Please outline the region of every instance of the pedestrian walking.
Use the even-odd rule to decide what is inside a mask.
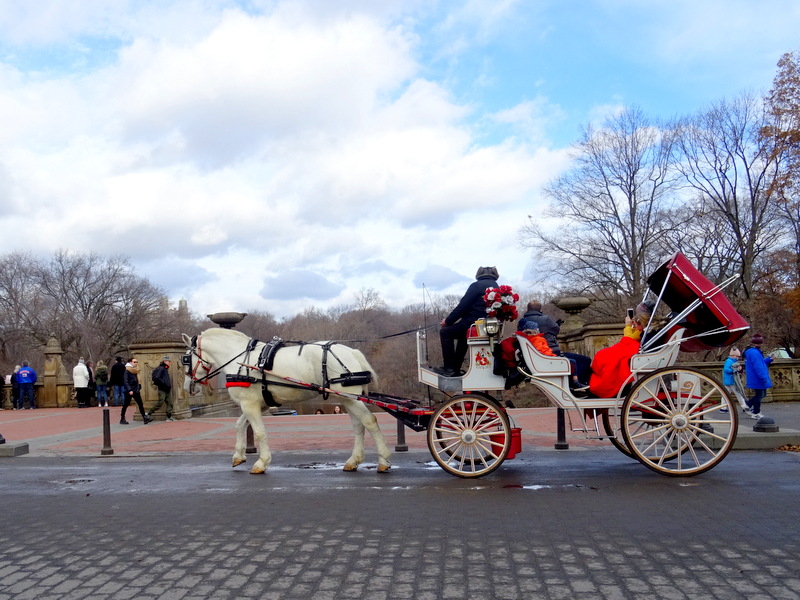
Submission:
[[[166,421],[175,421],[172,415],[173,411],[173,403],[171,397],[171,393],[172,385],[169,373],[168,371],[171,365],[171,360],[169,356],[164,356],[162,361],[159,365],[153,372],[151,377],[158,390],[158,400],[146,414],[152,419],[153,413],[160,409],[162,405],[166,405]]]
[[[773,387],[769,373],[769,365],[773,362],[773,357],[765,357],[762,352],[763,336],[757,332],[751,339],[750,346],[744,351],[746,384],[749,389],[753,390],[754,394],[747,402],[751,418],[758,419],[762,416],[761,412],[761,403],[768,389]]]
[[[140,371],[139,366],[138,359],[132,357],[129,362],[125,365],[125,371],[124,384],[125,394],[122,407],[120,424],[129,424],[125,417],[127,409],[130,404],[131,400],[135,401],[145,424],[149,423],[153,419],[145,413],[141,396],[141,386],[138,375]]]

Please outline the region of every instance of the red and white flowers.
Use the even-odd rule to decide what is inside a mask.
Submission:
[[[516,304],[519,300],[519,296],[509,285],[502,285],[497,288],[490,288],[485,291],[484,298],[487,314],[490,317],[494,317],[501,321],[511,321],[517,319],[518,315]]]

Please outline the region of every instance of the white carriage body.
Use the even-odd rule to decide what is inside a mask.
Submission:
[[[626,393],[638,380],[657,370],[673,366],[677,359],[685,330],[678,327],[666,343],[649,352],[636,354],[630,359],[631,375],[622,385],[616,396],[610,398],[582,397],[574,396],[570,388],[571,364],[568,358],[541,354],[526,336],[517,334],[517,338],[526,369],[521,369],[529,382],[542,392],[554,406],[564,409],[569,416],[570,429],[575,432],[582,432],[587,439],[618,438],[619,420],[622,405],[627,398]],[[475,392],[490,393],[505,390],[505,377],[493,373],[493,351],[501,336],[479,335],[468,338],[469,364],[463,377],[442,377],[425,364],[425,333],[419,331],[417,335],[418,365],[419,381],[448,394],[457,394]],[[658,383],[654,380],[640,388],[632,400],[642,401],[656,397]],[[681,385],[700,388],[698,380],[686,373]],[[599,423],[604,412],[609,424],[616,433],[601,430]]]
[[[505,377],[493,373],[493,349],[501,336],[478,335],[468,338],[468,367],[463,377],[442,377],[425,363],[425,332],[417,332],[418,379],[422,383],[448,393],[477,392],[491,392],[505,389]],[[527,368],[525,372],[531,383],[541,390],[556,407],[567,409],[586,410],[616,408],[625,397],[621,393],[611,398],[575,397],[570,390],[571,364],[568,358],[544,355],[537,350],[526,336],[517,334],[520,350]],[[677,328],[668,342],[653,351],[634,355],[631,359],[631,376],[622,387],[657,369],[672,366],[677,359],[684,330]]]

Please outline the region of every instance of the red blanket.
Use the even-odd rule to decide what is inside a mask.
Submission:
[[[630,364],[631,357],[637,353],[640,347],[640,342],[629,337],[623,337],[618,343],[597,352],[591,364],[592,374],[590,378],[590,391],[592,395],[602,398],[611,398],[616,396],[626,379],[631,375]]]

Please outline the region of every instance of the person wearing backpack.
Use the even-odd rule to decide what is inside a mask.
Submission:
[[[152,418],[153,413],[159,409],[162,405],[166,405],[166,421],[172,421],[176,420],[172,417],[173,407],[173,403],[171,397],[171,392],[172,384],[168,370],[171,364],[171,360],[169,356],[165,355],[162,361],[156,369],[152,372],[151,379],[153,383],[158,389],[158,401],[150,409],[147,413],[147,417]]]
[[[109,380],[109,372],[104,362],[99,360],[95,372],[96,394],[98,407],[108,407],[108,399],[107,388]]]

